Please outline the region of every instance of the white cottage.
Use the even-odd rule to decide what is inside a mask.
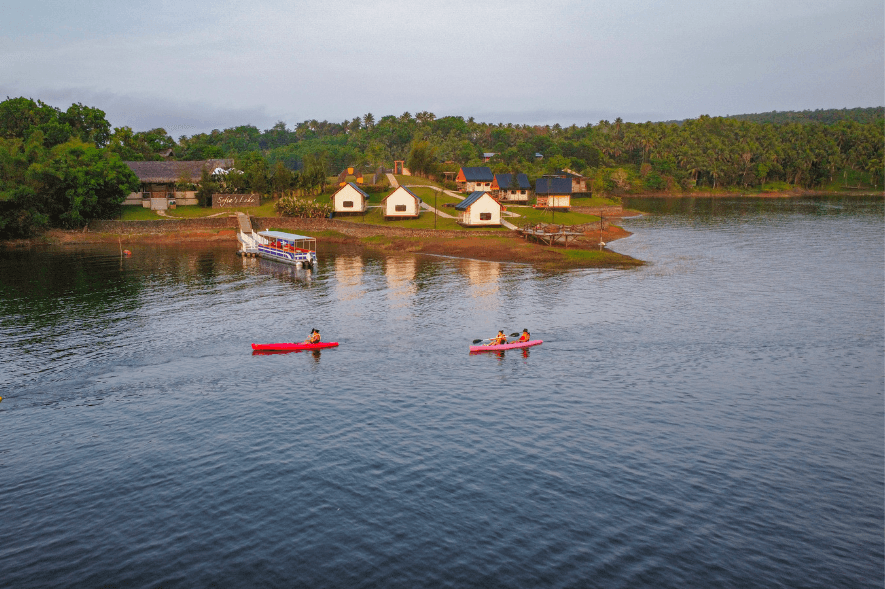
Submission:
[[[419,218],[421,199],[415,195],[405,187],[400,186],[382,201],[383,211],[384,217],[392,219],[401,218]]]
[[[338,215],[347,214],[361,214],[365,213],[367,209],[368,195],[352,182],[348,182],[332,196],[333,212]]]
[[[501,226],[501,221],[502,205],[487,192],[481,191],[476,191],[455,206],[455,210],[459,211],[458,223],[465,226]]]

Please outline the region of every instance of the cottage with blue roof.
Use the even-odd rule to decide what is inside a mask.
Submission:
[[[514,175],[509,173],[503,174],[495,174],[491,189],[491,194],[498,200],[502,202],[510,202],[527,204],[531,193],[531,185],[526,174],[516,174],[514,179]]]
[[[405,187],[400,186],[382,201],[383,212],[385,219],[410,218],[418,218],[420,214],[421,199]]]
[[[458,223],[464,226],[472,227],[475,226],[500,226],[503,206],[487,192],[483,191],[476,191],[455,206],[455,210],[459,211]]]
[[[333,211],[336,215],[347,214],[364,214],[367,210],[368,195],[353,182],[348,182],[332,196]]]
[[[537,197],[535,208],[556,209],[566,209],[570,208],[570,199],[572,191],[572,182],[570,178],[547,177],[536,180],[535,192]]]
[[[458,186],[458,190],[462,192],[487,191],[491,191],[491,183],[495,179],[489,167],[461,167],[455,180]]]

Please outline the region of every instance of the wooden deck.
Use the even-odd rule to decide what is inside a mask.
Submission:
[[[579,226],[571,226],[547,224],[538,224],[536,225],[526,225],[519,229],[520,233],[527,239],[531,238],[536,240],[549,246],[560,244],[567,248],[570,240],[573,240],[584,235],[584,230]]]

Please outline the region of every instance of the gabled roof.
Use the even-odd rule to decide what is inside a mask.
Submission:
[[[353,182],[347,182],[346,185],[344,186],[336,192],[336,194],[342,190],[348,185],[350,186],[360,193],[364,198],[368,199],[369,197],[367,193],[366,193],[361,189]]]
[[[483,157],[488,158],[490,158],[496,155],[496,152],[484,152],[483,155]]]
[[[419,203],[423,202],[421,198],[416,196],[415,194],[410,191],[406,186],[400,186],[392,192],[381,201],[384,202],[391,196],[397,193],[398,191],[403,190],[416,199]]]
[[[572,183],[570,178],[541,178],[536,181],[535,193],[539,195],[550,194],[571,194],[572,190]]]
[[[474,191],[471,195],[467,197],[459,203],[454,207],[456,210],[463,211],[467,210],[468,207],[477,201],[484,196],[487,196],[495,202],[500,205],[501,204],[494,200],[488,192],[480,191]]]
[[[494,178],[490,168],[485,166],[483,167],[462,167],[461,169],[467,182],[474,182],[478,181],[487,182],[485,181],[491,182]]]
[[[495,180],[500,189],[505,190],[512,189],[512,173],[504,173],[502,174],[495,174]],[[527,175],[523,173],[516,174],[516,178],[518,185],[518,189],[523,190],[527,190],[532,189]]]
[[[231,168],[234,164],[234,159],[210,159],[197,161],[129,161],[125,162],[136,175],[141,183],[171,183],[176,182],[184,176],[192,182],[199,181],[204,166],[211,172],[217,168]]]
[[[555,176],[563,176],[573,178],[584,179],[584,176],[572,170],[568,169],[563,169],[556,172]]]

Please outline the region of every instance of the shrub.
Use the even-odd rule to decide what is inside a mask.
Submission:
[[[321,203],[308,199],[300,199],[294,196],[290,195],[281,197],[275,204],[275,210],[284,216],[307,218],[323,218],[328,216],[332,212],[332,207],[331,203]]]

